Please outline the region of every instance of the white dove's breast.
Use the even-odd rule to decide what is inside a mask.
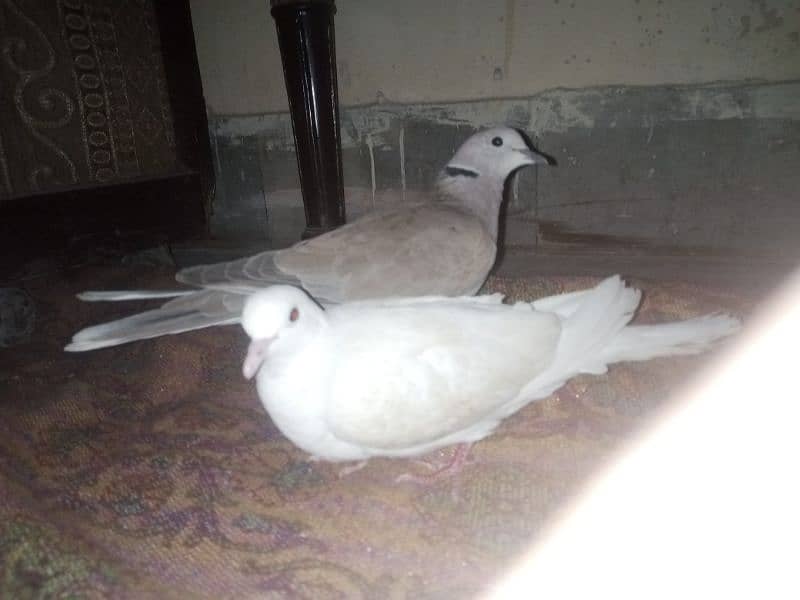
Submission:
[[[367,457],[361,449],[351,444],[336,439],[331,433],[325,419],[330,388],[331,355],[324,344],[313,344],[298,353],[289,361],[267,361],[257,376],[257,389],[260,400],[276,426],[292,443],[313,455],[333,461],[342,460],[360,460]]]

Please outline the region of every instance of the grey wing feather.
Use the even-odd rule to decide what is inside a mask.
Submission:
[[[268,251],[233,261],[186,268],[176,273],[176,281],[199,287],[237,293],[251,293],[269,285],[279,284],[300,285],[299,279],[279,269],[275,263],[275,255],[282,251]]]
[[[494,240],[477,218],[449,206],[437,205],[419,205],[373,215],[321,237],[279,253],[274,261],[281,271],[295,276],[312,296],[322,301],[337,302],[397,296],[444,295],[452,296],[473,294],[480,288],[494,262],[496,249]]]
[[[376,212],[324,235],[304,241],[284,250],[269,251],[234,261],[184,269],[176,277],[179,282],[206,288],[239,293],[250,293],[272,284],[288,284],[302,287],[323,304],[332,304],[361,299],[398,296],[439,295],[453,296],[473,294],[480,288],[494,262],[496,249],[494,240],[476,217],[449,206],[430,204],[421,204]]]

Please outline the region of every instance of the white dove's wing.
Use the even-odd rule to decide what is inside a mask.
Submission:
[[[555,315],[533,311],[529,305],[518,305],[519,310],[493,304],[442,301],[370,310],[362,307],[357,311],[335,309],[329,313],[336,328],[337,346],[336,368],[331,387],[328,422],[334,435],[352,444],[390,453],[428,445],[458,432],[473,428],[517,396],[524,385],[550,365],[560,336],[560,321]]]
[[[434,204],[425,204],[372,213],[338,229],[283,250],[266,252],[234,261],[184,269],[175,276],[182,283],[230,292],[249,293],[270,285],[283,283],[302,287],[321,302],[330,304],[361,299],[391,296],[450,295],[472,294],[479,289],[494,262],[496,249],[494,241],[479,219],[452,207]]]

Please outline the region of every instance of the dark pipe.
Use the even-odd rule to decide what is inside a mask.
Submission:
[[[302,238],[312,237],[333,229],[345,223],[345,214],[336,69],[334,25],[335,4],[333,0],[271,0],[271,13],[276,23],[286,85],[290,106],[307,227]]]

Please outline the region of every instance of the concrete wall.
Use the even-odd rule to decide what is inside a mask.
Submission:
[[[537,2],[476,0],[337,0],[336,28],[348,216],[352,217],[382,202],[396,201],[426,188],[459,143],[479,127],[503,123],[526,130],[540,148],[558,160],[558,167],[522,172],[505,226],[507,243],[520,246],[607,244],[624,251],[730,252],[776,256],[800,253],[800,202],[795,201],[800,177],[800,0],[550,0]],[[281,246],[296,240],[303,224],[291,129],[275,35],[266,0],[191,0],[219,180],[211,228],[218,237]]]
[[[716,81],[777,80],[800,78],[800,2],[791,0],[338,0],[336,20],[337,52],[341,101],[344,106],[370,104],[381,98],[390,102],[421,103],[528,96],[553,88],[579,88],[606,85],[647,85],[701,83]],[[191,0],[205,94],[212,113],[232,115],[285,111],[287,105],[276,38],[267,0]]]

